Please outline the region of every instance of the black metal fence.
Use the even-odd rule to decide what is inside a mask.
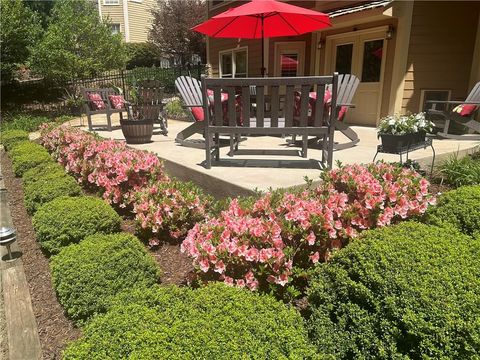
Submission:
[[[167,93],[172,95],[176,93],[174,82],[178,76],[188,75],[199,79],[206,70],[206,66],[201,64],[191,66],[170,68],[147,67],[105,72],[98,76],[59,83],[50,82],[42,79],[2,85],[1,92],[1,111],[11,111],[48,112],[58,114],[70,113],[78,107],[81,88],[117,87],[128,100],[131,94],[131,89],[139,82],[145,80],[159,80]]]

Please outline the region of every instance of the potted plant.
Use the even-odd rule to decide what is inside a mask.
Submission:
[[[377,129],[378,135],[381,139],[383,150],[389,152],[397,152],[402,149],[415,147],[414,146],[425,141],[425,135],[433,130],[434,124],[425,118],[425,115],[422,111],[421,113],[406,115],[390,115],[381,119],[380,123]]]
[[[158,117],[159,107],[147,101],[143,101],[139,95],[138,91],[135,87],[132,91],[131,96],[133,104],[125,102],[128,114],[128,119],[124,119],[120,120],[121,128],[126,141],[129,144],[141,144],[150,142],[153,134],[153,128],[154,120]]]

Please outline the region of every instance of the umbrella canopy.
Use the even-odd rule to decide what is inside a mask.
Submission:
[[[207,35],[212,37],[225,38],[262,39],[264,38],[299,35],[322,29],[331,26],[329,18],[326,14],[312,10],[273,0],[252,0],[252,1],[238,7],[229,9],[194,27],[193,30]],[[262,65],[264,58],[264,45],[262,40]],[[262,77],[264,74],[264,68],[262,67]]]

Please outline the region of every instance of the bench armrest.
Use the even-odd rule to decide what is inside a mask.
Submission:
[[[480,105],[480,102],[464,101],[449,101],[431,100],[427,100],[426,103],[433,104],[457,104],[476,105]]]

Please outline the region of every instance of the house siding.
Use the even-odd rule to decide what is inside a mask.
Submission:
[[[451,99],[464,99],[469,92],[469,84],[476,33],[479,20],[480,2],[466,2],[418,1],[414,5],[410,41],[402,105],[402,112],[419,112],[420,108],[421,89],[432,89],[451,90]]]
[[[148,34],[150,30],[152,23],[153,18],[151,12],[151,11],[155,5],[155,0],[144,0],[140,3],[133,1],[128,2],[129,19],[130,27],[130,42],[147,42],[148,38]]]
[[[123,5],[121,0],[118,5],[103,5],[104,1],[100,0],[102,8],[101,9],[102,18],[110,23],[115,24],[120,24],[120,30],[124,37],[125,35],[125,25],[123,11]]]

